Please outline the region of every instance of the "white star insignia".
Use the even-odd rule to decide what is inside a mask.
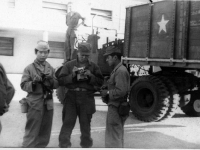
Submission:
[[[167,24],[169,20],[165,20],[164,17],[164,15],[162,15],[162,18],[160,22],[158,22],[156,23],[160,26],[159,30],[159,34],[162,30],[166,32],[167,32],[166,29],[166,24]]]

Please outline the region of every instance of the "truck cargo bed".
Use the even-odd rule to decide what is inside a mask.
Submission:
[[[176,67],[187,68],[200,68],[200,1],[161,1],[153,4],[148,4],[137,6],[130,7],[126,8],[126,20],[125,33],[124,44],[123,59],[128,61],[131,64],[145,65],[164,66]]]

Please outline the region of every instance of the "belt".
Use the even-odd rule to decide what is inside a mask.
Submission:
[[[73,89],[68,89],[71,91],[89,91],[87,89],[83,88],[77,88]]]

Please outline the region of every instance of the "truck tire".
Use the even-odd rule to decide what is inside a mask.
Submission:
[[[199,117],[200,115],[200,94],[199,94],[200,92],[199,91],[195,91],[191,94],[191,98],[188,104],[182,107],[181,108],[182,111],[187,115],[191,117]]]
[[[157,121],[161,119],[166,113],[168,109],[168,105],[169,101],[168,96],[169,94],[166,87],[165,86],[159,78],[152,76],[144,76],[140,77],[132,84],[130,94],[129,100],[132,112],[135,116],[137,118],[142,121],[148,122]]]
[[[168,109],[166,113],[161,120],[158,121],[164,120],[168,119],[174,116],[179,105],[180,99],[180,94],[179,96],[178,91],[173,82],[166,77],[162,76],[158,77],[160,78],[167,88],[169,93],[169,98],[168,96],[169,101],[169,104]]]
[[[65,95],[66,91],[66,88],[63,86],[59,86],[56,90],[56,95],[61,104],[65,103],[64,102]]]

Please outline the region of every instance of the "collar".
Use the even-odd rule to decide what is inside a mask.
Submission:
[[[75,15],[73,14],[76,14],[76,12],[72,11],[67,14],[71,17]]]
[[[79,64],[81,64],[78,59],[78,56],[76,59],[76,66]],[[91,65],[91,61],[89,59],[86,64]]]
[[[35,58],[34,63],[35,63],[39,65],[45,66],[46,65],[46,61],[42,62],[41,62],[36,59]]]
[[[113,70],[111,74],[115,72],[121,65],[122,67],[122,62],[120,62]]]

